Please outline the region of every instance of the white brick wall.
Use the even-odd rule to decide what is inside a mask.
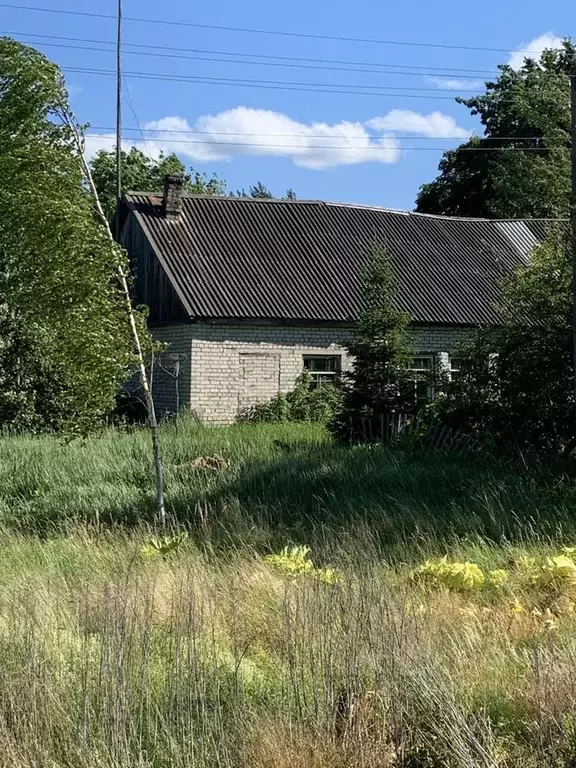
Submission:
[[[160,355],[153,368],[152,379],[152,388],[156,410],[159,417],[171,413],[176,413],[179,405],[181,410],[190,407],[190,381],[192,348],[191,325],[174,324],[155,327],[152,331],[155,340],[167,344],[166,351]],[[175,367],[179,363],[179,370]]]
[[[265,325],[175,324],[152,329],[155,338],[168,343],[169,347],[160,360],[164,368],[173,369],[173,355],[177,354],[181,360],[181,372],[179,378],[180,408],[192,408],[203,421],[211,423],[227,423],[232,422],[241,408],[254,403],[268,400],[279,391],[289,392],[303,369],[303,355],[332,354],[342,356],[342,370],[347,370],[352,362],[340,343],[352,334],[352,328],[320,326],[269,326]],[[420,327],[412,328],[411,335],[415,351],[423,352],[450,353],[469,335],[470,329],[446,326]],[[154,396],[159,416],[176,411],[176,383],[172,377],[157,368],[154,380]]]

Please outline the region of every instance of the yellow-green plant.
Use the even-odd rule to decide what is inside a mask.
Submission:
[[[446,555],[437,561],[428,560],[413,572],[413,578],[426,580],[441,586],[458,591],[473,591],[482,589],[486,580],[484,573],[478,565],[469,561],[461,562],[449,562]]]
[[[173,536],[153,537],[141,547],[142,554],[147,557],[154,557],[158,556],[165,558],[179,549],[184,544],[187,539],[187,534],[184,532]]]
[[[552,586],[560,588],[576,586],[576,563],[570,556],[563,554],[551,557],[546,557],[540,568],[536,583],[542,586]]]
[[[310,548],[306,546],[298,546],[290,547],[286,546],[279,554],[272,554],[265,557],[265,561],[279,570],[288,576],[295,577],[306,574],[326,584],[333,585],[341,582],[343,578],[343,574],[340,570],[331,567],[317,568],[309,556]]]
[[[509,579],[509,572],[503,569],[496,569],[488,572],[487,579],[487,585],[493,588],[498,589],[502,588],[508,583]]]
[[[310,548],[306,546],[297,546],[291,547],[285,546],[279,554],[272,554],[265,557],[266,562],[272,565],[289,576],[297,576],[304,573],[309,573],[314,570],[314,565],[311,559],[309,558]]]

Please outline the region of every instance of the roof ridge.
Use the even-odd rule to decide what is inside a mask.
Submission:
[[[233,195],[213,195],[189,193],[185,192],[181,195],[183,199],[204,199],[214,201],[233,201],[247,203],[261,203],[265,204],[274,203],[299,204],[306,204],[327,205],[327,201],[312,199],[297,199],[275,198],[261,198],[241,197]],[[163,193],[137,190],[129,190],[124,193],[124,197],[140,196],[145,197],[156,197],[161,198]]]
[[[279,204],[302,205],[314,205],[330,207],[339,207],[353,209],[361,209],[379,211],[406,216],[428,218],[441,220],[458,221],[504,223],[542,222],[555,222],[562,223],[567,222],[568,218],[525,217],[521,218],[498,218],[463,216],[455,216],[443,214],[435,214],[378,205],[315,199],[256,198],[242,197],[231,195],[224,195],[220,196],[189,193],[183,193],[183,199],[193,200],[195,199],[243,203],[250,204]],[[124,193],[125,198],[137,196],[151,198],[161,198],[163,193],[131,190]]]
[[[455,216],[444,214],[434,214],[385,206],[381,206],[370,204],[353,203],[333,201],[325,201],[326,206],[336,206],[352,208],[357,208],[395,213],[411,216],[433,218],[443,220],[472,221],[493,222],[525,222],[529,221],[542,222],[565,222],[569,219],[539,217],[535,218],[526,217],[513,219],[464,216]]]

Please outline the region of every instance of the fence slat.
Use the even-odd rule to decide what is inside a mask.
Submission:
[[[478,452],[481,448],[480,443],[473,437],[438,422],[428,424],[418,415],[409,414],[393,411],[389,411],[370,417],[361,417],[361,433],[365,441],[376,442],[391,445],[397,445],[402,437],[417,433],[417,439],[414,444],[421,450],[448,451],[462,454],[467,453]],[[352,440],[352,421],[350,425]]]

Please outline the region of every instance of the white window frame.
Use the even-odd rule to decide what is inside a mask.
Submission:
[[[418,382],[430,374],[435,372],[437,365],[437,353],[429,352],[421,352],[415,354],[412,359],[408,369],[414,376],[414,392],[415,400],[418,400]],[[416,367],[414,364],[416,360],[428,360],[430,364],[429,366],[421,367]],[[426,392],[426,398],[429,402],[433,397],[433,389],[428,385]],[[423,374],[422,378],[417,377],[419,374]]]
[[[326,383],[335,384],[340,378],[342,367],[342,355],[328,354],[311,354],[303,354],[303,372],[309,373],[315,386],[321,386]],[[321,360],[335,360],[334,370],[326,371],[319,370],[317,371],[307,367],[306,364],[308,361]]]
[[[450,354],[449,359],[449,366],[448,373],[450,381],[454,380],[454,374],[459,374],[461,369],[459,364],[456,368],[454,365],[455,360],[459,360],[458,356]]]

